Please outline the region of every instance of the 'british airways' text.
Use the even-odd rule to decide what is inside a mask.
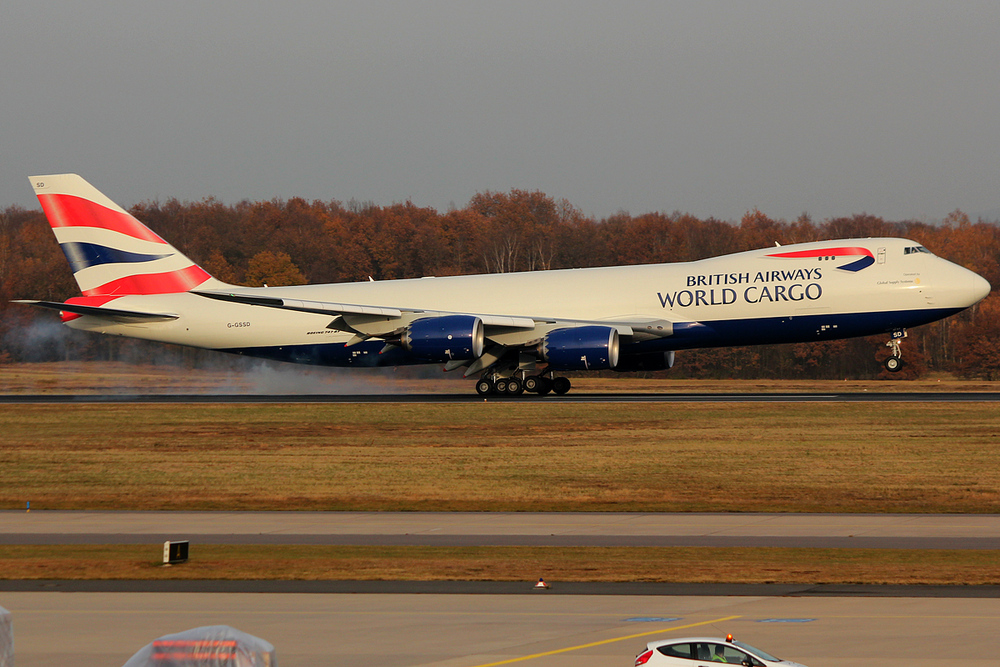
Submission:
[[[817,301],[823,294],[822,284],[816,282],[822,278],[821,270],[816,268],[780,271],[710,274],[687,276],[686,287],[706,287],[710,289],[689,289],[657,294],[662,308],[731,305],[741,300],[749,304],[808,301]],[[725,285],[737,285],[741,287],[719,287]],[[790,281],[800,281],[790,284],[782,284]]]

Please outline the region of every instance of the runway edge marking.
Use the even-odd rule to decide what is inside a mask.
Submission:
[[[494,662],[478,665],[474,667],[493,667],[563,653],[641,637],[686,629],[737,619],[742,616],[736,615],[707,621],[649,631],[570,647]]]

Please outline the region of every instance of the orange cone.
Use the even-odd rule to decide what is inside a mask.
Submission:
[[[534,588],[537,589],[548,589],[549,585],[545,582],[543,578],[539,578],[538,582],[535,584]]]

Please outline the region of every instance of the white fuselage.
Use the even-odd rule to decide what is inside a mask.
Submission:
[[[881,238],[813,243],[764,249],[684,263],[581,269],[268,288],[235,288],[242,294],[442,312],[598,322],[661,320],[677,324],[698,323],[714,329],[713,337],[665,337],[658,349],[741,344],[733,332],[744,331],[743,344],[823,339],[876,333],[932,321],[972,305],[989,293],[989,284],[976,274],[925,251],[909,251],[918,244],[904,239]],[[328,328],[331,316],[213,300],[191,292],[115,298],[115,308],[177,314],[175,321],[122,325],[84,316],[68,322],[69,327],[204,348],[230,350],[345,343],[352,334]],[[826,248],[867,250],[872,263],[859,269],[843,269],[857,257],[829,256],[788,257],[797,253],[815,253]]]

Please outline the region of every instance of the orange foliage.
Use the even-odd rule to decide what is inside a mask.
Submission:
[[[1000,284],[1000,225],[971,219],[957,210],[939,225],[916,222],[889,222],[867,213],[815,223],[805,213],[793,222],[776,220],[755,209],[746,213],[738,224],[681,213],[616,214],[599,220],[586,216],[564,199],[557,201],[541,192],[515,189],[505,193],[487,191],[475,195],[466,207],[443,213],[408,202],[384,206],[296,198],[226,205],[212,198],[197,202],[143,202],[131,212],[222,281],[238,284],[297,284],[387,279],[694,260],[739,251],[831,238],[894,236],[910,238],[942,256],[978,272],[995,285]],[[7,305],[15,297],[60,300],[76,295],[77,287],[41,212],[12,207],[0,212],[0,359],[18,360],[21,351],[4,333],[30,325],[35,312]],[[882,373],[878,360],[888,353],[881,338],[798,345],[688,351],[678,354],[673,374],[703,377],[875,377]],[[999,297],[948,320],[912,330],[903,347],[909,377],[935,370],[1000,379],[1000,301]],[[64,354],[109,355],[120,341],[90,337]]]

